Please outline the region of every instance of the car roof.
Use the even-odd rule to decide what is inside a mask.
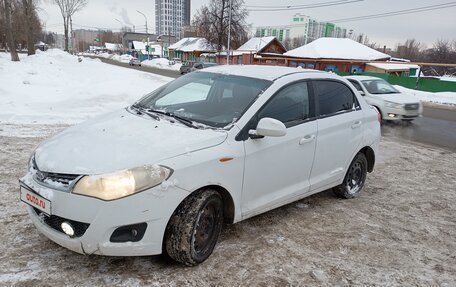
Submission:
[[[380,79],[381,81],[381,78],[369,76],[361,76],[355,75],[352,75],[348,76],[344,76],[344,78],[351,79],[356,79],[361,81],[364,80],[378,80]]]
[[[206,68],[203,72],[210,72],[231,75],[241,76],[261,79],[273,81],[281,77],[291,74],[301,73],[312,74],[317,74],[319,75],[324,74],[331,75],[331,73],[314,70],[304,69],[299,68],[278,66],[260,65],[217,65]]]

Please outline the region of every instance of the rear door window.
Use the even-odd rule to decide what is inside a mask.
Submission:
[[[355,109],[359,107],[357,102],[355,96],[352,91],[348,86],[341,82],[332,80],[314,80],[314,85],[318,100],[319,116],[327,116],[332,115],[338,113],[350,111]]]

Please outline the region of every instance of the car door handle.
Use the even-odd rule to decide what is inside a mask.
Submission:
[[[299,145],[303,145],[303,144],[313,141],[315,139],[315,135],[306,135],[306,136],[300,139],[299,144]]]
[[[362,123],[362,121],[355,121],[351,126],[352,130],[353,129],[360,127]]]

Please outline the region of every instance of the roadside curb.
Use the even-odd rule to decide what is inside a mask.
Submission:
[[[441,104],[429,102],[422,102],[422,104],[424,107],[428,107],[433,108],[445,110],[456,111],[456,106],[452,105]]]

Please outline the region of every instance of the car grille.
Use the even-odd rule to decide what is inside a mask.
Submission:
[[[76,179],[79,175],[67,174],[50,173],[44,172],[37,170],[36,175],[37,180],[43,183],[46,183],[46,181],[51,181],[60,183],[64,185],[64,186],[68,186],[72,181]]]
[[[67,219],[54,215],[49,216],[45,214],[39,210],[35,208],[34,209],[35,212],[41,220],[43,222],[50,227],[59,232],[64,233],[60,225],[64,222],[68,222],[74,229],[74,236],[72,237],[79,237],[83,236],[86,231],[90,225],[90,224],[72,220]]]
[[[32,165],[33,163],[33,168],[35,171],[35,178],[37,181],[42,183],[46,185],[49,185],[49,181],[58,183],[62,184],[64,188],[68,188],[71,183],[77,178],[81,175],[70,174],[50,173],[39,170],[33,158]]]
[[[415,104],[405,104],[404,109],[407,110],[418,110],[419,108],[419,104],[417,103],[413,103]]]

